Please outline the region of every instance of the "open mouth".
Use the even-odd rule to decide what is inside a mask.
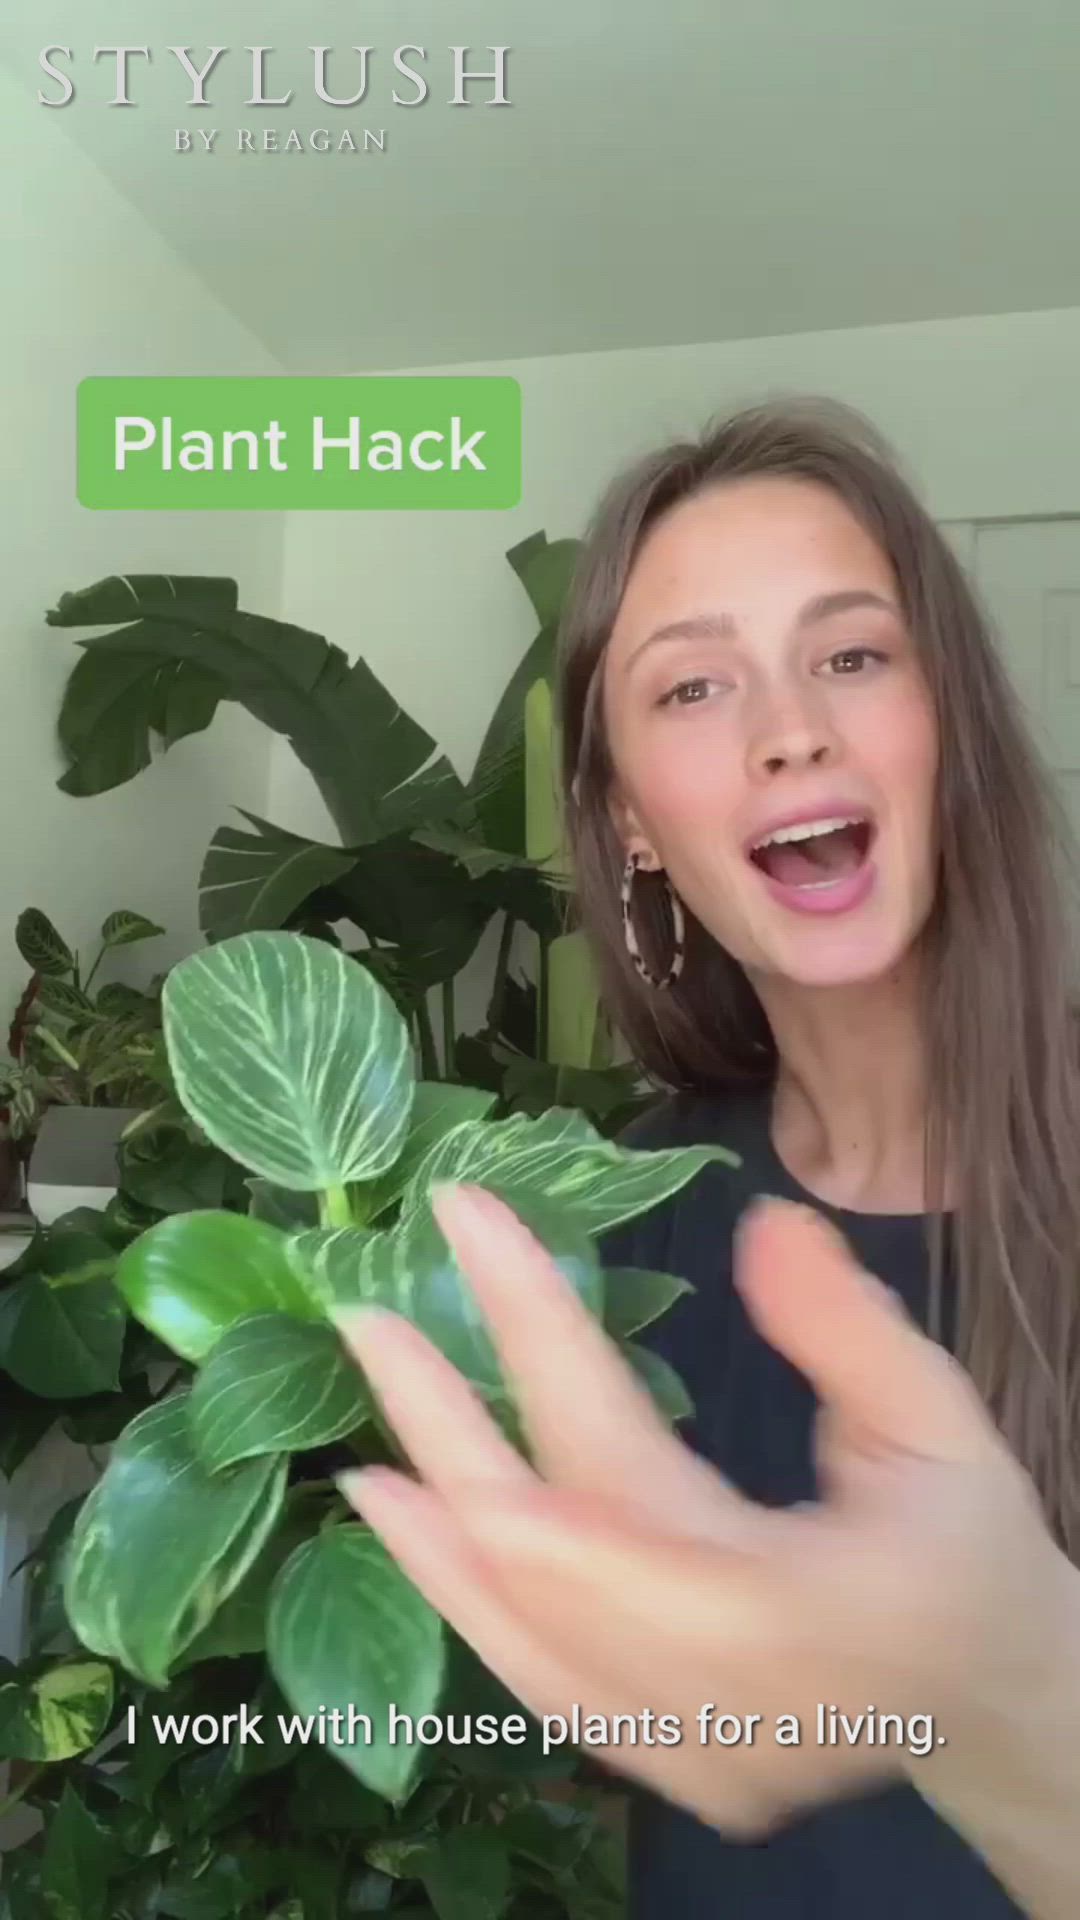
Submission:
[[[830,888],[858,873],[866,861],[874,831],[872,822],[866,817],[850,816],[810,821],[779,829],[752,846],[749,855],[752,862],[769,878],[779,885],[806,891]]]

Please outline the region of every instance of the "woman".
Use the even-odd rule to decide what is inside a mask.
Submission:
[[[350,1485],[355,1503],[431,1599],[535,1711],[671,1712],[682,1739],[595,1753],[645,1786],[632,1807],[631,1879],[634,1920],[796,1920],[1061,1919],[1080,1911],[1080,1294],[1080,1073],[1052,811],[971,586],[874,431],[846,408],[806,402],[756,407],[641,462],[610,489],[591,526],[562,628],[561,698],[567,798],[581,907],[613,1015],[645,1071],[670,1092],[626,1137],[638,1148],[713,1141],[737,1148],[741,1173],[711,1166],[677,1197],[608,1238],[608,1262],[678,1272],[694,1286],[655,1329],[696,1403],[690,1448],[665,1430],[525,1230],[494,1198],[461,1188],[436,1195],[438,1217],[489,1318],[530,1428],[536,1472],[509,1451],[448,1365],[394,1316],[363,1316],[345,1329],[422,1479],[372,1471]]]

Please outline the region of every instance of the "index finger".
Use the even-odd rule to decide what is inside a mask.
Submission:
[[[488,1321],[508,1383],[512,1386],[539,1470],[549,1479],[571,1488],[641,1505],[677,1524],[714,1534],[724,1518],[742,1507],[738,1496],[674,1435],[598,1320],[588,1311],[542,1245],[504,1202],[485,1188],[437,1183],[430,1194],[434,1214]]]

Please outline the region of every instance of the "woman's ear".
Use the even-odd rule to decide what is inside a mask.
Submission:
[[[634,852],[640,856],[641,865],[648,870],[658,870],[662,864],[648,837],[642,828],[632,805],[617,789],[613,788],[608,800],[609,815],[620,843],[624,860]]]

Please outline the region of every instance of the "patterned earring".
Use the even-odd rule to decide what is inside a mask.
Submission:
[[[673,923],[673,953],[671,963],[666,973],[661,977],[652,974],[642,957],[632,915],[632,893],[634,880],[638,871],[642,871],[641,855],[635,852],[630,854],[624,866],[621,890],[622,919],[626,948],[639,975],[658,992],[669,988],[682,971],[685,951],[685,922],[681,901],[664,876]]]

